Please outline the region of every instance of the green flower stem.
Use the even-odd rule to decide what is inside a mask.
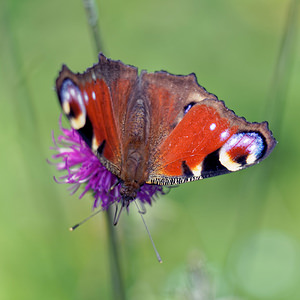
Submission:
[[[108,232],[109,248],[110,260],[110,264],[112,280],[113,295],[113,299],[119,300],[125,300],[125,294],[122,274],[121,273],[120,263],[118,249],[119,249],[118,245],[118,241],[115,228],[113,224],[113,217],[112,206],[110,206],[106,212],[107,228]]]
[[[115,229],[113,223],[113,215],[111,206],[107,209],[106,215],[108,235],[109,248],[110,264],[111,274],[111,278],[113,293],[113,300],[125,300],[125,294],[122,274],[121,271],[118,248],[118,240]],[[97,9],[94,0],[83,0],[83,2],[87,15],[88,22],[93,36],[93,39],[95,43],[95,47],[97,54],[103,50],[103,45],[101,41],[98,20]]]
[[[268,115],[266,116],[271,125],[277,139],[280,140],[280,136],[286,104],[286,100],[292,76],[293,67],[296,59],[297,52],[298,32],[297,28],[299,24],[299,14],[300,0],[291,0],[289,4],[288,11],[286,17],[286,22],[281,41],[278,56],[274,70],[269,93],[264,110],[264,115]],[[271,155],[277,155],[276,152]]]
[[[98,16],[97,11],[98,11],[94,0],[83,0],[83,2],[86,12],[89,25],[92,33],[93,39],[95,43],[95,47],[97,54],[102,51],[103,52],[104,51],[103,44],[101,40],[101,37],[99,29]]]

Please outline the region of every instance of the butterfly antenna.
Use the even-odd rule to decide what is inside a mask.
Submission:
[[[151,242],[153,247],[156,254],[157,259],[159,263],[162,263],[162,260],[157,250],[151,235],[149,230],[146,224],[145,220],[143,216],[143,211],[141,210],[140,209],[138,205],[136,200],[134,200],[134,202],[142,219],[143,222],[146,229]]]
[[[101,208],[101,209],[91,214],[91,215],[84,219],[80,222],[73,226],[68,229],[71,231],[73,231],[81,225],[83,224],[90,219],[96,215],[104,210],[104,208]]]

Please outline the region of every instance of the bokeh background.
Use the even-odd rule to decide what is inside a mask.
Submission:
[[[105,53],[108,57],[152,71],[163,69],[176,74],[196,73],[199,83],[225,101],[227,106],[250,121],[269,121],[270,127],[279,143],[270,157],[259,165],[237,173],[182,185],[159,199],[148,210],[145,217],[164,264],[158,264],[148,237],[136,210],[132,209],[129,215],[123,214],[116,229],[120,241],[119,249],[127,299],[212,299],[227,300],[300,299],[300,150],[299,131],[300,95],[299,8],[297,1],[277,0],[235,0],[219,1],[197,0],[109,1],[97,0],[101,36]],[[66,63],[72,70],[81,72],[98,61],[82,2],[67,0],[37,1],[1,0],[0,5],[0,131],[1,150],[0,195],[0,299],[109,299],[113,296],[109,263],[107,228],[104,215],[100,214],[71,234],[67,229],[91,213],[92,196],[78,200],[78,194],[69,196],[66,186],[56,184],[52,176],[58,173],[45,160],[53,154],[49,149],[52,143],[51,130],[57,135],[60,110],[54,89],[54,83],[62,63]]]

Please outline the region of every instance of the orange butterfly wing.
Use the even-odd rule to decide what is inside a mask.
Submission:
[[[143,78],[153,113],[151,115],[151,121],[150,160],[150,171],[147,183],[168,185],[177,184],[223,174],[241,169],[257,163],[263,159],[272,151],[276,142],[268,128],[267,123],[249,123],[243,118],[236,116],[233,111],[226,108],[223,102],[218,100],[216,96],[207,92],[203,87],[199,86],[194,75],[182,76],[177,76],[162,72],[150,74],[145,74]]]
[[[123,125],[126,115],[128,98],[132,92],[135,83],[137,79],[137,68],[128,66],[118,61],[114,61],[107,59],[100,53],[98,64],[90,68],[84,74],[74,74],[64,65],[56,82],[56,87],[60,102],[64,112],[70,121],[72,127],[78,131],[88,145],[99,158],[103,165],[116,175],[120,175],[121,165],[121,154],[123,149],[122,138]]]

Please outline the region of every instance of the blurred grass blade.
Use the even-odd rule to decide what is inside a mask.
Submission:
[[[291,81],[293,66],[296,56],[297,34],[297,28],[299,17],[299,0],[291,0],[288,11],[287,18],[282,38],[277,61],[276,62],[275,68],[267,101],[264,114],[271,125],[271,127],[277,138],[279,137],[286,104],[286,100],[290,83]]]
[[[7,65],[8,70],[5,70],[9,77],[13,77],[11,79],[6,81],[11,83],[12,103],[14,107],[15,117],[15,122],[18,126],[19,131],[23,133],[19,137],[26,135],[26,138],[32,138],[38,127],[37,124],[37,120],[32,98],[27,80],[27,77],[23,69],[23,64],[21,52],[21,48],[18,44],[18,41],[15,35],[15,31],[13,30],[12,9],[12,5],[10,1],[5,1],[2,5],[1,22],[3,30],[2,31],[4,35],[1,39],[2,41],[2,45],[6,47],[6,51],[5,62],[3,56],[2,67]]]
[[[2,4],[1,19],[1,23],[4,27],[2,41],[5,48],[6,54],[1,61],[6,69],[5,72],[6,76],[5,81],[11,94],[9,104],[13,106],[13,114],[12,119],[9,125],[17,127],[17,133],[16,146],[20,149],[19,153],[22,161],[21,169],[24,166],[28,175],[24,181],[24,186],[35,196],[31,198],[33,201],[39,203],[41,199],[45,199],[49,197],[49,201],[43,201],[48,204],[48,209],[58,210],[54,203],[58,204],[58,202],[52,202],[53,197],[56,197],[56,191],[52,190],[50,195],[44,192],[49,188],[49,184],[41,180],[40,174],[47,174],[49,171],[46,161],[40,137],[39,126],[37,119],[36,110],[30,88],[29,77],[24,70],[24,61],[22,53],[22,47],[19,46],[19,41],[14,28],[15,24],[13,17],[13,3],[6,1]],[[55,214],[59,215],[59,211]]]
[[[268,120],[270,127],[276,139],[280,141],[280,134],[288,90],[291,79],[293,63],[295,59],[296,52],[297,20],[299,13],[299,4],[298,0],[292,0],[289,4],[286,23],[281,40],[278,57],[275,66],[272,81],[270,87],[270,92],[266,100],[265,106],[264,118]],[[253,177],[247,177],[245,182],[241,186],[241,199],[237,210],[236,223],[236,231],[230,244],[242,237],[247,232],[258,230],[262,227],[263,220],[266,212],[268,196],[270,192],[271,178],[278,173],[274,171],[274,167],[278,165],[276,162],[276,147],[274,152],[269,159],[264,162],[264,168]],[[256,252],[253,250],[253,264],[255,264]],[[249,273],[254,271],[249,269]]]

